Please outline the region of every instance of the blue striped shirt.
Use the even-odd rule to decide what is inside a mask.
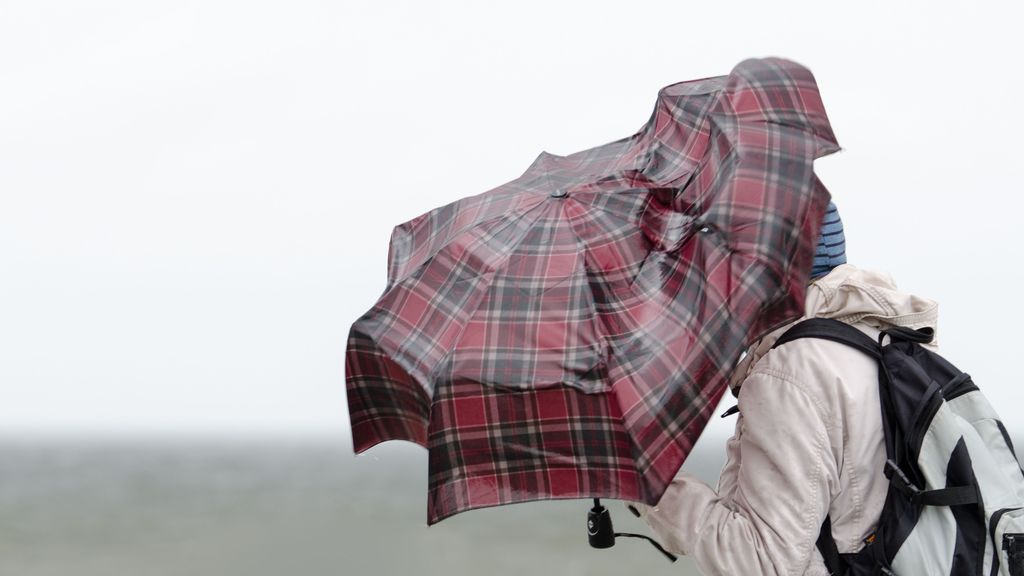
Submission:
[[[837,266],[846,263],[845,240],[842,223],[836,205],[830,201],[825,214],[816,250],[811,277],[813,279],[823,276]]]

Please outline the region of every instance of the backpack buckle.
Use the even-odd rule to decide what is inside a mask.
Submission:
[[[912,482],[893,460],[887,459],[885,464],[884,471],[885,476],[902,492],[915,502],[919,499],[923,491]]]

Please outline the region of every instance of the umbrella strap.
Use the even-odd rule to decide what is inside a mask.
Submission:
[[[616,537],[629,537],[645,539],[649,542],[659,551],[671,561],[676,563],[677,557],[666,550],[656,541],[648,536],[638,534],[617,532],[613,534]]]

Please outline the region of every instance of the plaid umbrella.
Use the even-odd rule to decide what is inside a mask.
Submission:
[[[726,75],[676,83],[660,89],[651,118],[634,135],[566,156],[542,152],[521,176],[496,188],[443,206],[396,227],[391,238],[387,287],[377,303],[351,326],[346,356],[347,396],[356,453],[389,439],[410,440],[429,448],[428,525],[463,510],[530,500],[601,497],[656,503],[704,428],[743,349],[768,330],[800,316],[822,217],[830,195],[813,172],[813,159],[839,150],[811,72],[801,65],[781,58],[744,59]]]

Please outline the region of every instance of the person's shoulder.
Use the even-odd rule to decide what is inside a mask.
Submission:
[[[835,443],[841,444],[843,432],[850,414],[873,410],[877,411],[878,367],[876,361],[864,353],[840,343],[816,338],[804,338],[788,342],[771,350],[759,359],[742,385],[739,395],[740,412],[752,416],[759,415],[773,420],[784,419],[796,419],[805,423],[807,427],[822,426],[828,430]]]
[[[877,362],[865,353],[844,344],[819,338],[802,338],[785,343],[768,351],[751,370],[751,374],[759,373],[779,381],[806,384],[809,393],[822,396],[835,394],[838,388],[855,388],[877,384]]]

